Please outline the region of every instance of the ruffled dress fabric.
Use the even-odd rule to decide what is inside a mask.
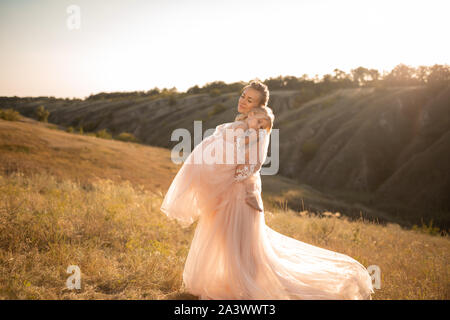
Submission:
[[[346,255],[308,244],[286,236],[272,229],[265,224],[264,213],[253,208],[245,202],[245,180],[234,178],[236,164],[195,163],[194,159],[215,143],[232,143],[224,139],[224,129],[233,128],[236,122],[217,126],[215,132],[197,145],[180,168],[163,200],[161,211],[170,218],[178,220],[183,227],[187,227],[199,219],[185,264],[183,275],[183,288],[200,299],[229,300],[264,300],[295,299],[299,300],[344,299],[370,299],[373,292],[371,277],[366,268],[356,260]],[[257,170],[247,176],[261,189],[260,166],[256,166]],[[263,164],[267,153],[269,137],[267,134],[263,146],[264,153]]]

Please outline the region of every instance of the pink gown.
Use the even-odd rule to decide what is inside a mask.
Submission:
[[[238,121],[217,126],[214,133],[197,145],[180,168],[163,200],[161,211],[170,218],[178,220],[183,227],[187,227],[199,219],[185,264],[183,275],[183,288],[200,299],[242,300],[291,299],[303,300],[318,299],[371,299],[373,288],[370,274],[364,266],[349,256],[308,244],[276,232],[265,224],[264,213],[253,208],[244,201],[245,191],[244,181],[249,178],[254,183],[261,197],[260,165],[248,165],[248,171],[235,178],[236,164],[195,163],[195,159],[216,143],[234,144],[232,141],[224,140],[224,129],[233,127]],[[263,157],[261,163],[266,160],[270,134],[266,133],[262,142]],[[210,154],[218,155],[212,148]]]

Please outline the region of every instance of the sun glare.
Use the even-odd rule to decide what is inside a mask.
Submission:
[[[450,5],[445,1],[344,1],[226,1],[153,2],[139,1],[129,3],[79,1],[81,27],[77,30],[69,30],[66,25],[68,5],[62,2],[24,3],[9,1],[0,3],[2,51],[0,83],[0,95],[76,97],[84,97],[102,91],[129,91],[176,87],[181,92],[195,85],[201,86],[212,81],[246,81],[256,77],[263,79],[284,75],[320,77],[337,68],[347,72],[360,66],[388,72],[401,63],[415,67],[422,65],[446,64],[450,55],[450,42],[446,41],[450,23],[446,16]]]

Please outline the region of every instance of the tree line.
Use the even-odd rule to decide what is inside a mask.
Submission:
[[[311,98],[341,88],[376,87],[385,88],[399,86],[425,86],[434,91],[450,85],[450,65],[443,65],[437,64],[430,66],[423,66],[413,67],[403,64],[399,64],[390,71],[381,73],[377,70],[366,68],[361,66],[346,72],[336,68],[332,73],[326,74],[319,78],[316,74],[313,78],[304,73],[301,77],[289,76],[272,77],[263,81],[268,87],[270,91],[275,90],[298,90],[303,94]],[[65,101],[102,100],[108,99],[112,100],[131,99],[143,97],[157,99],[166,97],[171,105],[176,103],[176,99],[187,95],[198,94],[207,94],[211,96],[216,96],[226,93],[239,93],[248,82],[241,81],[227,84],[221,80],[207,83],[201,87],[196,85],[183,92],[179,92],[176,87],[159,89],[157,86],[149,90],[125,92],[103,92],[92,94],[85,99],[73,98],[75,99],[64,98],[58,99],[54,97],[0,97],[0,102],[24,101],[43,100],[56,101],[54,100]]]
[[[399,64],[389,72],[380,73],[378,70],[361,67],[353,69],[348,73],[337,68],[330,74],[326,74],[321,77],[311,77],[305,74],[300,77],[290,76],[280,76],[267,79],[261,82],[266,84],[270,91],[275,90],[299,90],[314,95],[325,93],[335,89],[343,88],[370,87],[417,86],[421,85],[433,88],[439,88],[450,85],[450,65],[440,65],[412,67],[404,64]],[[128,97],[139,97],[152,96],[160,98],[163,97],[177,97],[194,94],[207,94],[211,96],[217,96],[224,93],[240,92],[247,83],[242,81],[227,84],[221,80],[207,83],[201,87],[197,85],[191,87],[185,92],[180,92],[174,87],[170,89],[165,88],[161,90],[156,87],[148,91],[144,91],[107,93],[101,93],[89,96],[88,99],[96,100],[101,98]]]

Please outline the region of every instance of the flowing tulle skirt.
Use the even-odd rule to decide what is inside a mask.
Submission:
[[[234,166],[193,164],[192,156],[200,150],[195,148],[176,176],[165,197],[161,209],[168,217],[179,220],[183,227],[189,226],[197,217],[198,222],[185,264],[183,275],[183,285],[186,290],[202,299],[351,299],[369,299],[373,289],[370,275],[364,266],[349,256],[314,246],[280,234],[265,224],[264,213],[254,209],[245,202],[245,183],[233,180]],[[215,138],[211,137],[202,142],[203,146],[208,145]]]
[[[373,293],[371,278],[364,266],[348,256],[307,244],[276,232],[265,224],[264,213],[256,210],[245,204],[243,197],[244,188],[242,183],[238,183],[229,193],[221,210],[200,217],[185,265],[183,276],[183,283],[186,290],[202,299],[370,299],[370,294]]]

